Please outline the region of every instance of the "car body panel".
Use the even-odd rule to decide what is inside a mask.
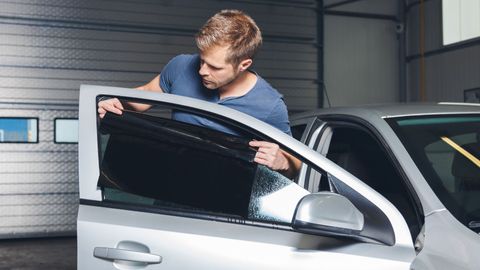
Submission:
[[[462,270],[477,269],[480,264],[480,257],[477,255],[480,250],[480,236],[467,228],[451,215],[449,211],[445,210],[441,210],[432,213],[425,218],[425,237],[422,250],[414,261],[411,269],[455,269]]]
[[[424,222],[423,234],[419,236],[417,244],[421,246],[418,254],[412,265],[412,269],[477,269],[480,264],[480,258],[478,254],[480,250],[480,236],[459,222],[445,207],[433,191],[396,134],[385,120],[391,118],[410,116],[471,115],[480,115],[480,106],[476,104],[412,104],[408,105],[388,105],[340,108],[332,108],[299,114],[293,117],[293,122],[303,119],[309,119],[316,117],[321,121],[327,122],[327,128],[330,121],[343,121],[356,123],[372,131],[385,143],[385,151],[392,153],[394,157],[400,166],[420,201],[424,216]],[[311,144],[311,142],[307,141],[304,143]],[[318,146],[320,150],[322,145]]]
[[[265,229],[260,227],[216,222],[164,215],[156,215],[116,209],[101,209],[97,207],[82,205],[79,212],[78,237],[79,254],[83,255],[79,260],[78,269],[112,269],[112,262],[84,255],[92,254],[92,247],[97,246],[116,247],[121,241],[133,241],[147,244],[153,254],[158,254],[163,258],[161,263],[149,265],[148,269],[305,269],[318,269],[320,265],[325,269],[390,269],[409,269],[412,254],[409,248],[397,248],[371,243],[351,243],[326,237],[307,235],[290,231]],[[87,235],[95,235],[95,237],[81,237]]]
[[[147,269],[293,269],[317,269],[320,265],[332,269],[408,269],[414,255],[413,244],[405,221],[399,211],[385,198],[343,169],[298,141],[267,124],[237,111],[218,105],[189,98],[121,88],[96,86],[82,86],[80,93],[80,126],[79,157],[80,197],[81,201],[78,218],[78,269],[138,269],[142,267],[128,262],[107,260],[92,256],[96,247],[116,248],[122,247],[122,243],[136,243],[162,258],[160,264],[150,264]],[[296,232],[291,227],[275,225],[270,226],[219,221],[199,218],[181,217],[173,213],[150,212],[144,209],[119,209],[118,205],[111,205],[102,201],[102,191],[97,185],[99,174],[99,162],[97,130],[97,99],[99,95],[114,96],[155,101],[210,113],[234,123],[242,123],[249,128],[262,133],[265,137],[280,143],[282,147],[293,152],[334,176],[379,208],[387,217],[392,226],[395,242],[392,246],[376,243],[369,243],[343,238],[320,236]]]

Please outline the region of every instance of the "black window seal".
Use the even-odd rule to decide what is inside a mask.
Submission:
[[[56,125],[56,121],[59,120],[79,120],[78,118],[70,117],[55,117],[53,123],[54,121],[54,129],[53,133],[54,137],[54,141],[53,139],[54,144],[67,144],[65,145],[74,144],[78,144],[78,140],[77,142],[57,142],[56,133],[57,126]]]
[[[160,206],[152,206],[119,202],[108,200],[100,201],[85,199],[80,199],[80,205],[85,205],[97,207],[117,209],[156,214],[159,214],[171,216],[197,219],[211,221],[222,222],[232,224],[238,224],[257,227],[280,230],[291,232],[297,232],[291,226],[291,224],[274,222],[252,220],[248,220],[227,215],[222,215],[217,213],[195,212],[186,210],[178,211],[171,208]]]
[[[37,132],[36,141],[31,142],[19,141],[12,141],[4,142],[6,141],[0,142],[0,144],[39,144],[40,140],[40,135],[39,131],[40,131],[39,127],[40,125],[40,121],[39,117],[31,117],[13,116],[1,116],[0,119],[19,119],[32,120],[36,120],[37,122]]]

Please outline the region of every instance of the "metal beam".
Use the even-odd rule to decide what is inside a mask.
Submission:
[[[317,108],[324,108],[324,90],[325,86],[324,77],[324,11],[323,0],[317,0],[317,6],[318,4],[317,11],[317,80],[318,84],[317,101]]]
[[[363,13],[357,12],[336,11],[330,11],[324,11],[324,14],[327,15],[341,16],[350,17],[364,18],[371,19],[387,20],[395,22],[397,22],[397,18],[395,16],[380,14]]]
[[[339,2],[324,6],[324,10],[326,10],[336,7],[352,3],[361,1],[363,0],[346,0]]]
[[[451,45],[445,46],[439,49],[428,51],[424,53],[424,57],[430,57],[445,53],[446,53],[462,49],[474,47],[480,45],[480,38],[477,38],[470,40],[453,44]],[[408,63],[412,61],[416,60],[422,57],[421,54],[417,53],[417,54],[410,55],[406,57],[406,62]]]
[[[406,5],[404,1],[400,0],[398,3],[398,13],[397,11],[398,22],[396,27],[398,44],[399,44],[398,48],[399,70],[399,102],[407,102],[409,94],[408,95],[407,80],[407,71],[406,54],[407,50],[406,37]]]
[[[417,2],[412,2],[407,5],[406,8],[405,12],[408,13],[412,7],[413,8],[415,6],[420,5],[421,1],[415,1]],[[423,0],[423,2],[428,2],[432,0],[430,0]]]

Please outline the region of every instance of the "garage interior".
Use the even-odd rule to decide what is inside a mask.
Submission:
[[[386,103],[434,102],[480,102],[480,4],[478,4],[478,36],[461,41],[445,44],[442,0],[207,0],[203,1],[181,0],[119,0],[85,1],[63,0],[0,0],[0,117],[37,117],[39,121],[39,137],[37,143],[30,145],[0,144],[0,269],[76,269],[75,231],[76,203],[78,196],[77,144],[55,144],[52,120],[58,118],[76,118],[80,84],[134,87],[151,80],[174,55],[196,52],[193,36],[206,19],[221,9],[240,9],[252,16],[263,31],[264,42],[253,68],[283,94],[290,113],[329,107]],[[50,157],[64,153],[70,157],[54,160]],[[18,253],[36,256],[13,256]]]

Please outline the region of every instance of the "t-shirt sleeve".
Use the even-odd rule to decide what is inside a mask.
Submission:
[[[175,81],[181,74],[184,70],[185,69],[185,65],[188,61],[187,57],[184,55],[178,55],[170,60],[164,67],[160,74],[160,86],[163,91],[167,93],[171,93],[172,90],[172,86]]]
[[[279,129],[285,133],[291,136],[292,135],[290,127],[287,108],[283,98],[280,98],[276,103],[267,119],[267,122]]]

